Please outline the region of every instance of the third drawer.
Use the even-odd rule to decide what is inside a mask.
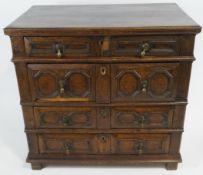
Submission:
[[[175,113],[175,106],[169,106],[152,106],[120,107],[35,107],[34,109],[35,117],[37,128],[75,128],[82,129],[86,128],[93,129],[99,128],[100,129],[106,129],[142,128],[171,128],[173,124],[173,120]]]

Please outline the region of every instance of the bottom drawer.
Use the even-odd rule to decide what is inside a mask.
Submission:
[[[39,145],[40,153],[44,154],[48,153],[77,154],[134,154],[138,155],[143,154],[165,154],[169,152],[170,134],[40,134],[38,138],[39,138]]]

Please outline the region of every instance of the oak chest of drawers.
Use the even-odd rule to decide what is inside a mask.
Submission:
[[[179,152],[190,77],[191,65],[194,59],[193,52],[195,35],[202,29],[175,4],[141,4],[139,5],[61,6],[34,6],[5,29],[5,33],[10,36],[13,50],[13,61],[15,65],[19,88],[29,150],[27,161],[31,163],[33,169],[39,169],[48,164],[63,163],[81,165],[132,165],[141,163],[150,164],[165,164],[167,169],[176,169],[178,162],[181,162],[181,157]]]

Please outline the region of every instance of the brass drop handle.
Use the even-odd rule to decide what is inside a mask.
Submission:
[[[66,125],[70,125],[71,123],[71,121],[69,117],[68,116],[64,116],[62,119],[63,124],[66,126]]]
[[[64,148],[66,152],[66,153],[70,153],[70,152],[72,149],[72,144],[70,143],[65,142],[64,144]]]
[[[144,57],[145,56],[147,51],[149,51],[150,47],[151,46],[147,43],[144,43],[142,46],[141,57]]]
[[[146,92],[147,90],[147,84],[148,84],[147,80],[143,80],[141,83],[141,90],[142,92]]]
[[[106,75],[107,71],[107,68],[103,66],[100,68],[100,72],[102,76]]]
[[[143,115],[141,116],[140,117],[138,122],[140,125],[142,129],[145,121],[145,116]]]
[[[56,44],[56,56],[59,58],[63,57],[62,56],[62,52],[59,44]]]
[[[103,40],[99,40],[99,45],[102,46],[103,44]]]
[[[137,145],[137,152],[138,154],[142,154],[143,152],[143,148],[144,146],[142,142],[138,142]]]
[[[102,40],[99,41],[99,43],[101,46],[101,55],[104,56],[110,56],[111,55],[110,44],[110,37],[109,36],[105,36]]]
[[[64,94],[64,90],[65,92],[64,87],[64,81],[63,80],[59,80],[59,82],[60,94]]]

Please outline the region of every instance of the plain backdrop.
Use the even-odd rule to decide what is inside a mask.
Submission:
[[[179,167],[177,171],[167,171],[162,167],[78,167],[62,166],[58,167],[54,166],[45,168],[40,171],[35,171],[31,170],[30,165],[25,162],[28,151],[26,139],[24,132],[24,126],[23,119],[19,102],[20,102],[15,73],[13,64],[10,62],[12,55],[9,37],[4,35],[3,29],[16,18],[33,5],[48,4],[56,4],[60,5],[67,4],[110,4],[145,3],[159,3],[176,2],[179,6],[199,24],[203,26],[203,0],[177,0],[173,1],[161,0],[94,0],[0,0],[0,83],[0,174],[3,175],[52,175],[63,175],[67,174],[72,175],[110,175],[114,174],[121,175],[133,175],[137,174],[142,175],[148,174],[152,175],[156,174],[167,175],[198,175],[203,173],[203,104],[202,106],[203,93],[203,32],[196,36],[195,53],[196,60],[193,65],[189,95],[185,123],[185,132],[183,133],[181,151],[183,162]]]

